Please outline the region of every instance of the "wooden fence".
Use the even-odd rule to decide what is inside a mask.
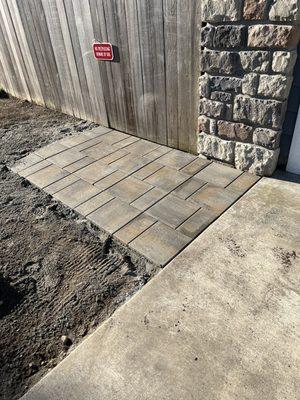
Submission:
[[[194,152],[196,148],[197,100],[200,49],[199,44],[200,7],[199,0],[0,0],[0,85],[12,95],[84,119],[89,120],[176,148]],[[99,62],[94,59],[92,45],[95,40],[111,42],[115,46],[116,58],[114,62]]]

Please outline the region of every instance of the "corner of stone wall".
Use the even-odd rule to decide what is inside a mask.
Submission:
[[[204,156],[231,164],[239,169],[266,176],[271,175],[276,168],[279,154],[280,136],[286,108],[286,104],[292,82],[293,69],[297,58],[296,48],[299,41],[300,0],[202,0],[202,15],[203,27],[201,33],[202,54],[201,59],[201,75],[199,85],[200,96],[198,130],[198,152]]]

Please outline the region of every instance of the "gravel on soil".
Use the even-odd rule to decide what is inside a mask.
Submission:
[[[37,148],[71,134],[94,128],[95,124],[79,120],[45,108],[11,98],[1,98],[0,104],[0,306],[0,400],[16,400],[79,344],[82,339],[91,332],[148,281],[157,271],[145,263],[133,261],[125,254],[112,244],[110,238],[104,240],[100,233],[70,210],[10,171],[8,167]]]

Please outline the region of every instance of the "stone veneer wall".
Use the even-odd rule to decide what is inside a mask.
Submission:
[[[199,134],[198,147],[199,154],[234,165],[238,169],[246,170],[261,175],[272,175],[278,162],[281,129],[286,109],[286,103],[291,87],[294,66],[297,58],[297,45],[299,41],[299,14],[300,0],[202,0],[202,20],[205,24],[201,33],[201,44],[203,48],[201,59],[201,70],[203,74],[200,78]]]

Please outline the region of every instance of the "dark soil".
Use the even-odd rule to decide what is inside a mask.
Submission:
[[[67,355],[85,337],[149,280],[156,270],[145,271],[147,266],[141,262],[134,262],[108,239],[104,241],[103,236],[86,222],[46,194],[33,187],[25,180],[9,171],[7,167],[34,150],[64,136],[95,127],[95,125],[29,103],[11,99],[0,99],[0,302],[0,400],[10,400],[17,399],[30,387]]]

